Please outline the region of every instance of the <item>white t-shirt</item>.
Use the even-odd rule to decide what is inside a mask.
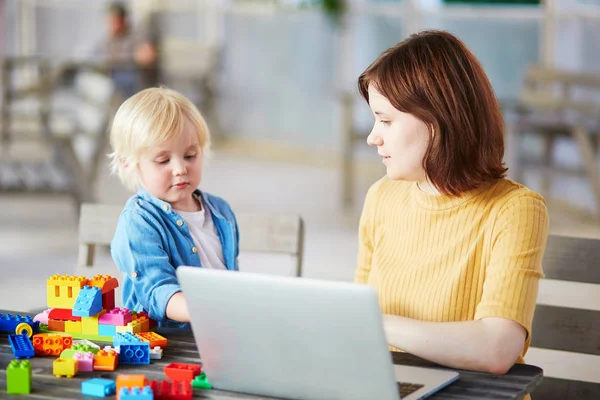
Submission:
[[[200,258],[202,268],[221,269],[226,269],[223,255],[222,246],[214,225],[211,214],[207,212],[203,203],[202,208],[199,212],[192,212],[176,211],[186,222],[187,224]]]

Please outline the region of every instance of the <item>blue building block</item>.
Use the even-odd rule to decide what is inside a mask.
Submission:
[[[116,390],[116,385],[115,381],[107,379],[95,378],[82,382],[82,394],[85,395],[99,397],[104,397],[109,396],[115,394]]]
[[[90,317],[95,315],[102,311],[102,291],[97,287],[84,286],[80,291],[73,307],[72,312],[72,316]]]
[[[136,387],[132,388],[121,388],[119,395],[120,400],[154,400],[154,395],[151,388],[148,385],[143,388]]]
[[[122,343],[120,344],[119,363],[122,364],[150,364],[150,349],[149,342],[141,342],[138,344],[130,344]]]
[[[0,332],[12,333],[19,334],[23,332],[17,332],[17,328],[20,324],[24,324],[23,329],[27,331],[28,334],[31,338],[31,335],[39,332],[39,322],[34,322],[32,317],[19,315],[5,314],[0,313]],[[25,327],[27,324],[30,328]]]
[[[23,333],[19,335],[15,334],[8,334],[8,340],[10,345],[13,353],[16,358],[30,358],[34,356],[35,352],[32,344],[27,334]]]
[[[134,334],[130,332],[123,333],[119,332],[114,335],[113,340],[113,346],[119,346],[123,343],[128,344],[137,344],[142,342],[142,341],[139,337]]]
[[[101,336],[108,336],[112,337],[116,335],[116,326],[112,325],[100,324],[98,326],[98,335]]]

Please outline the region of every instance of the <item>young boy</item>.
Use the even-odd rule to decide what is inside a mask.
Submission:
[[[110,136],[113,152],[110,156],[112,171],[118,174],[124,185],[137,193],[128,200],[120,216],[111,247],[112,256],[119,270],[124,273],[123,290],[123,306],[136,311],[146,311],[152,319],[162,322],[169,320],[189,322],[188,307],[177,280],[175,269],[182,265],[238,271],[237,261],[239,237],[235,215],[226,201],[197,189],[201,181],[203,160],[210,147],[210,135],[204,119],[194,105],[178,92],[161,87],[143,90],[122,103],[115,116]]]

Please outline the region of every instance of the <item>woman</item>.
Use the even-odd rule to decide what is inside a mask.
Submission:
[[[388,173],[371,187],[366,197],[359,230],[359,252],[355,282],[372,285],[378,292],[388,342],[395,347],[445,366],[503,374],[516,362],[522,362],[530,343],[531,329],[548,230],[548,217],[544,198],[505,176],[502,115],[491,85],[480,64],[460,40],[445,31],[425,31],[409,38],[383,53],[359,78],[358,85],[361,94],[369,104],[376,120],[367,142],[378,149]]]

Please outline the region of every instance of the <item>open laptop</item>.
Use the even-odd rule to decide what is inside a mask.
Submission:
[[[216,389],[294,399],[334,399],[355,400],[362,399],[399,400],[401,390],[411,393],[402,396],[403,400],[412,400],[425,398],[457,379],[458,373],[450,371],[393,365],[383,329],[382,319],[375,291],[368,286],[348,283],[215,270],[192,267],[179,267],[176,271],[183,292],[188,302],[192,328],[203,366],[211,383]]]

